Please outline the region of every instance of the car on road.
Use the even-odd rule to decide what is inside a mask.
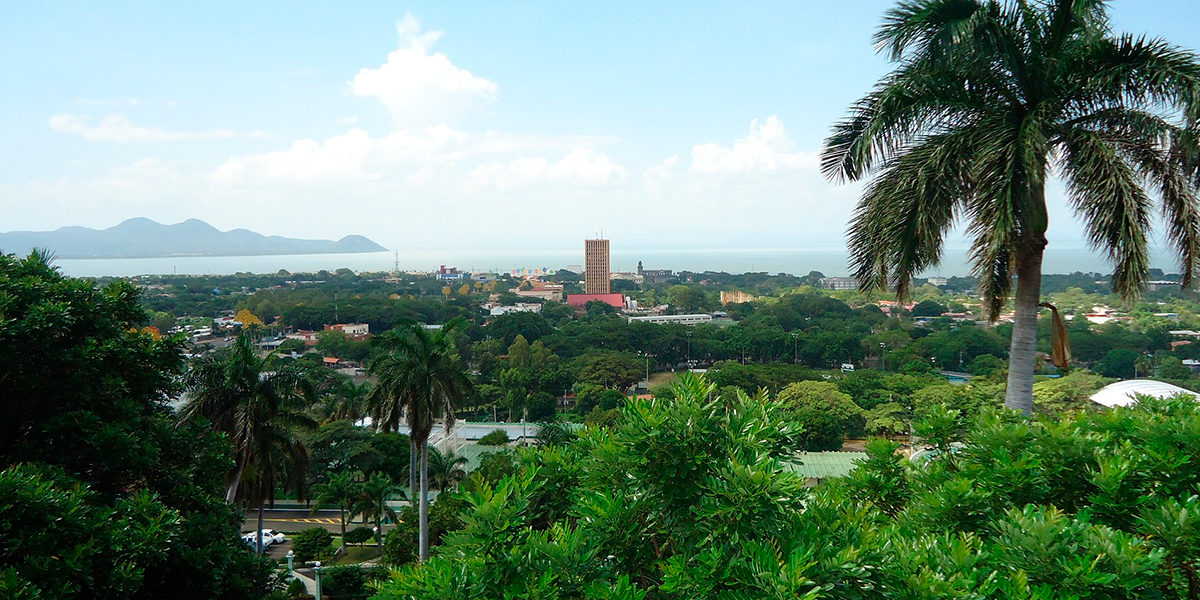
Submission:
[[[264,550],[275,544],[283,543],[286,539],[284,534],[275,530],[265,529],[262,532],[262,542]],[[252,548],[256,547],[257,543],[257,537],[255,532],[243,534],[242,539],[246,544]]]

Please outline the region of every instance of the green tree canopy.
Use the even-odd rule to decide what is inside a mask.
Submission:
[[[0,570],[0,596],[18,598],[100,597],[143,598],[261,598],[267,591],[268,564],[253,557],[238,538],[239,513],[220,499],[232,453],[226,441],[210,429],[177,422],[166,401],[178,393],[176,378],[183,372],[181,339],[158,339],[135,329],[147,321],[135,288],[122,280],[101,288],[90,281],[65,277],[50,265],[46,255],[36,253],[24,259],[0,254],[0,435]]]
[[[893,286],[900,296],[909,296],[912,278],[941,261],[944,239],[955,223],[964,221],[973,243],[970,256],[989,318],[996,320],[1016,283],[1006,405],[1031,413],[1042,261],[1049,221],[1045,190],[1052,173],[1064,178],[1073,212],[1083,221],[1090,243],[1113,259],[1113,288],[1128,300],[1139,292],[1148,275],[1150,218],[1156,207],[1166,215],[1166,237],[1180,259],[1185,286],[1200,268],[1200,211],[1194,174],[1198,161],[1193,126],[1200,103],[1200,63],[1195,54],[1158,39],[1114,33],[1105,2],[1093,0],[911,0],[889,10],[875,37],[876,47],[896,62],[896,68],[855,104],[826,141],[821,163],[826,176],[841,181],[869,179],[849,231],[853,270],[864,289]]]

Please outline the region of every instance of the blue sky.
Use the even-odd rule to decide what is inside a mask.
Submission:
[[[890,67],[871,47],[870,36],[890,2],[793,0],[789,2],[720,3],[208,2],[2,3],[0,10],[0,131],[0,230],[51,229],[66,225],[106,227],[138,215],[170,223],[197,216],[223,229],[244,227],[270,234],[333,238],[360,232],[391,248],[470,247],[563,248],[599,230],[628,247],[838,247],[860,187],[827,184],[816,170],[815,157],[830,125]],[[1156,0],[1119,0],[1111,5],[1116,30],[1160,36],[1183,46],[1200,49],[1200,2]],[[1078,246],[1081,235],[1054,189],[1053,243]]]

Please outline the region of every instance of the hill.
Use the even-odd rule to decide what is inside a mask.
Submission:
[[[57,257],[67,259],[96,258],[138,258],[184,256],[231,256],[373,252],[387,250],[363,236],[351,235],[336,241],[299,239],[264,235],[244,229],[236,229],[223,232],[199,219],[190,219],[178,224],[166,225],[144,218],[133,218],[107,229],[99,230],[82,227],[65,227],[49,232],[35,232],[17,231],[0,234],[0,252],[24,254],[34,248],[49,248]]]

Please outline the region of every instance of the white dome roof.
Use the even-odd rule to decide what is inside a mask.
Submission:
[[[1134,379],[1121,381],[1105,386],[1090,397],[1092,401],[1107,407],[1122,406],[1128,406],[1136,403],[1134,395],[1144,395],[1160,398],[1173,396],[1182,393],[1196,397],[1196,393],[1171,384],[1159,381],[1144,379]]]

